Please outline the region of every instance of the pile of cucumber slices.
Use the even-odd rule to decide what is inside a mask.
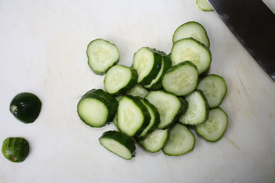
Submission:
[[[89,126],[98,128],[113,122],[118,130],[104,132],[99,139],[100,144],[113,153],[127,160],[131,159],[135,156],[136,142],[147,151],[153,153],[160,151],[169,156],[177,156],[182,155],[193,150],[196,140],[194,134],[188,129],[193,126],[196,132],[207,141],[212,142],[216,142],[222,137],[226,130],[228,122],[228,117],[225,111],[219,107],[227,92],[227,88],[226,83],[223,77],[214,74],[208,75],[203,75],[208,69],[212,60],[212,56],[209,48],[210,44],[206,31],[202,25],[197,22],[192,21],[179,26],[175,31],[172,39],[173,43],[171,51],[168,55],[162,51],[153,48],[143,47],[137,50],[133,57],[133,62],[131,67],[129,67],[117,64],[120,57],[119,51],[115,45],[103,39],[96,39],[90,42],[87,48],[88,63],[95,74],[105,75],[104,82],[105,90],[99,89],[93,89],[84,94],[77,105],[77,111],[81,120]]]

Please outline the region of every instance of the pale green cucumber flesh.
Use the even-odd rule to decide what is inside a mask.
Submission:
[[[195,126],[196,132],[206,140],[210,142],[215,142],[221,139],[225,132],[227,128],[228,122],[228,117],[226,113],[224,110],[218,107],[209,110],[209,116],[207,120],[203,123]]]
[[[147,151],[153,153],[157,152],[161,150],[165,144],[169,136],[168,128],[164,130],[156,129],[154,131],[147,135],[143,137],[137,138],[137,142]]]
[[[138,84],[137,83],[134,87],[126,92],[127,95],[137,96],[143,98],[148,94],[148,90],[143,87],[142,85]]]
[[[208,102],[209,108],[214,108],[219,106],[223,100],[227,92],[227,86],[225,81],[223,77],[213,74],[203,77],[199,82],[197,88],[198,89],[202,90]]]
[[[185,97],[188,103],[188,107],[186,112],[182,115],[180,116],[179,121],[180,122],[183,124],[190,125],[197,125],[202,123],[206,121],[208,117],[209,113],[209,109],[208,106],[207,101],[202,91],[198,90],[195,91]]]
[[[140,99],[135,97],[126,95],[121,99],[120,99],[118,108],[117,117],[117,126],[121,132],[129,136],[139,136],[148,125],[149,125],[151,118],[147,108],[141,103]]]
[[[198,8],[204,11],[214,11],[214,10],[210,4],[209,4],[207,0],[196,0],[196,5],[197,3]]]
[[[128,160],[132,159],[135,155],[135,151],[136,149],[134,141],[131,138],[124,134],[120,132],[116,131],[106,131],[108,132],[104,132],[102,136],[99,139],[101,145],[111,152],[127,160]]]
[[[127,93],[125,92],[132,88],[137,84],[137,81],[138,75],[135,69],[120,65],[116,65],[112,67],[111,67],[106,74],[104,80],[104,86],[107,92],[111,94],[117,94],[115,95],[124,94]]]
[[[171,52],[171,56],[172,66],[173,66],[185,61],[189,61],[196,65],[197,68],[199,72],[199,74],[201,74],[207,70],[211,64],[212,58],[210,50],[203,44],[196,40],[192,38],[183,38],[185,39],[178,40],[173,46]]]
[[[157,76],[161,67],[162,62],[162,58],[160,54],[157,50],[146,47],[144,47],[140,49],[134,54],[134,57],[132,67],[137,70],[138,75],[138,79],[137,82],[143,85],[147,85],[151,83],[153,79]]]
[[[199,73],[195,65],[189,61],[185,61],[178,64],[174,66],[167,70],[163,77],[162,82],[163,87],[166,91],[174,94],[178,96],[184,96],[192,92],[196,89],[197,86]]]
[[[119,60],[120,55],[118,50],[116,46],[112,43],[103,39],[98,39],[91,41],[87,47],[87,51],[86,52],[88,59],[88,63],[90,67],[94,72],[96,74],[102,75],[106,73],[108,69],[118,62]]]
[[[170,131],[169,138],[162,150],[164,153],[165,154],[171,156],[179,156],[187,153],[193,150],[194,149],[195,141],[195,137],[191,131],[185,126],[184,125],[179,123],[175,123],[171,128]]]
[[[152,91],[148,93],[148,94],[145,98],[157,108],[160,115],[160,122],[157,127],[159,129],[163,129],[167,128],[171,125],[178,119],[179,115],[182,111],[182,107],[180,99],[174,95],[163,91]]]

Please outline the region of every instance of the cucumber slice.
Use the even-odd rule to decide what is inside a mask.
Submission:
[[[145,87],[144,89],[142,85],[138,84],[137,83],[134,87],[126,92],[127,95],[137,96],[143,98],[148,94],[148,90],[145,89]]]
[[[179,156],[187,153],[193,150],[194,149],[195,141],[195,137],[191,131],[185,126],[184,125],[179,123],[175,123],[171,128],[170,131],[169,138],[166,144],[162,150],[164,154],[171,156]]]
[[[118,126],[117,121],[117,113],[113,119],[113,122],[116,127]]]
[[[204,11],[214,11],[214,10],[210,4],[209,4],[207,0],[196,0],[196,5],[197,3],[198,8]]]
[[[225,132],[227,128],[228,122],[228,117],[226,113],[222,108],[218,107],[209,110],[209,118],[203,124],[197,125],[195,127],[197,133],[201,136],[207,141],[211,142],[215,142],[221,139]]]
[[[178,96],[183,96],[188,94],[192,92],[196,89],[198,81],[198,78],[199,74],[196,66],[192,63],[188,61],[185,61],[174,66],[167,70],[163,77],[162,82],[163,87],[166,91],[174,94]]]
[[[134,68],[130,68],[125,66],[120,65],[116,65],[110,68],[105,76],[104,81],[104,86],[107,92],[111,94],[117,94],[115,95],[124,94],[127,93],[125,92],[132,88],[137,84],[137,80],[138,76],[137,72]]]
[[[150,103],[147,99],[141,99],[141,102],[145,105],[148,110],[151,117],[150,123],[149,124],[143,131],[140,136],[141,137],[142,137],[149,133],[154,129],[155,129],[160,122],[160,115],[156,107]]]
[[[143,137],[137,138],[136,141],[147,151],[153,153],[155,153],[161,150],[165,144],[169,136],[169,134],[168,129],[162,130],[158,129],[155,129],[153,132]]]
[[[117,111],[118,106],[118,102],[117,101],[113,96],[106,92],[100,89],[93,89],[84,94],[78,103],[77,107],[77,111],[80,118],[84,123],[92,127],[101,127],[110,122],[112,121]]]
[[[209,108],[214,108],[219,106],[223,100],[227,92],[227,86],[225,81],[223,77],[222,77],[218,75],[212,74],[206,76],[201,79],[200,80],[198,84],[197,89],[199,89],[203,91],[206,98],[208,102]]]
[[[120,54],[115,44],[109,42],[109,41],[102,39],[99,38],[92,41],[88,44],[86,53],[88,58],[88,63],[90,67],[93,71],[96,74],[100,75],[104,75],[110,67],[111,67],[119,61]]]
[[[181,115],[183,110],[182,105],[182,101],[177,97],[173,94],[162,91],[152,91],[148,93],[148,94],[145,98],[158,109],[160,116],[160,122],[157,127],[159,129],[163,129],[167,128],[171,125],[176,121],[178,120],[179,116],[180,115]]]
[[[191,37],[198,41],[202,43],[209,48],[210,46],[210,44],[208,36],[206,31],[204,27],[199,23],[194,21],[190,21],[190,22],[185,23],[178,27],[175,31],[173,35],[173,43],[174,43],[179,40],[185,38],[189,38]]]
[[[151,119],[151,117],[147,108],[142,103],[139,98],[128,95],[127,95],[120,99],[118,108],[117,117],[117,126],[120,131],[125,134],[129,136],[139,136],[143,131],[149,124]]]
[[[185,97],[188,103],[188,107],[186,112],[182,115],[180,116],[179,120],[182,124],[193,125],[197,125],[202,123],[206,121],[208,117],[209,113],[209,109],[208,106],[207,101],[202,91],[198,90],[195,91]]]
[[[158,74],[161,67],[162,62],[162,58],[160,54],[157,50],[151,48],[145,47],[143,47],[137,51],[134,55],[134,57],[132,67],[136,69],[138,73],[138,80],[137,82],[143,85],[147,85],[151,83],[153,79],[155,79]]]
[[[153,79],[151,83],[148,85],[144,85],[145,88],[148,88],[152,90],[158,90],[162,88],[162,79],[164,75],[164,74],[172,65],[170,58],[164,53],[166,55],[162,55],[162,65],[160,70],[158,74],[155,79]]]
[[[126,135],[120,132],[116,131],[106,131],[108,132],[104,132],[102,136],[99,139],[100,144],[108,150],[113,153],[127,160],[128,160],[132,159],[135,155],[135,151],[136,149],[134,141],[129,137]]]
[[[206,71],[209,67],[211,63],[212,58],[210,50],[203,44],[196,40],[192,38],[183,38],[185,39],[181,39],[176,42],[175,43],[172,48],[171,55],[172,66],[176,65],[184,61],[190,61],[196,65],[200,74],[201,74]]]

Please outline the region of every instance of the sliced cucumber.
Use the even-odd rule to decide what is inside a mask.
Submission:
[[[137,96],[143,98],[148,94],[148,90],[145,89],[142,85],[138,84],[137,83],[134,87],[126,92],[127,95]]]
[[[165,144],[169,136],[169,134],[168,129],[163,130],[157,129],[156,128],[153,132],[143,137],[137,138],[137,142],[147,151],[153,153],[157,152],[161,150]]]
[[[200,74],[201,74],[206,71],[209,67],[211,63],[212,58],[210,50],[203,44],[196,40],[192,38],[185,38],[177,41],[175,43],[172,48],[171,55],[172,66],[176,65],[184,61],[190,61],[196,65]]]
[[[149,133],[154,129],[155,129],[160,122],[160,115],[156,107],[150,103],[147,99],[141,99],[141,102],[145,105],[148,110],[151,117],[150,123],[149,124],[143,131],[140,136],[141,137],[142,137]]]
[[[103,39],[96,39],[92,41],[91,41],[87,47],[87,51],[86,51],[88,59],[88,64],[95,74],[102,75],[106,73],[108,69],[118,62],[119,60],[120,55],[118,50],[116,46],[108,41]]]
[[[199,81],[197,88],[203,91],[206,98],[208,102],[208,104],[210,108],[214,108],[219,106],[223,100],[227,92],[227,86],[225,81],[223,77],[222,77],[218,75],[213,74],[205,76]]]
[[[189,38],[191,37],[197,40],[205,45],[205,46],[210,47],[210,44],[208,36],[206,31],[204,27],[199,23],[194,21],[190,21],[190,22],[185,23],[178,27],[175,31],[173,35],[173,43],[174,43],[179,40],[185,38]]]
[[[192,132],[185,126],[184,125],[179,123],[175,123],[171,128],[170,131],[169,138],[166,144],[162,150],[164,153],[165,154],[171,156],[179,156],[187,153],[193,150],[194,149],[195,141],[196,141],[194,136]]]
[[[125,66],[120,65],[116,65],[112,67],[111,67],[106,74],[104,80],[104,86],[107,92],[111,94],[115,94],[117,95],[121,94],[125,94],[128,90],[134,87],[137,83],[138,76],[137,72],[134,68],[130,68]]]
[[[176,121],[177,121],[179,117],[182,113],[183,108],[182,107],[182,101],[177,97],[173,94],[162,91],[152,91],[148,93],[148,94],[145,98],[157,108],[160,114],[160,122],[157,127],[159,129],[163,129],[167,128],[171,125]]]
[[[197,125],[195,126],[196,132],[206,140],[210,142],[215,142],[222,138],[227,128],[228,122],[228,117],[225,111],[222,109],[218,107],[209,110],[209,118],[203,124]]]
[[[197,3],[198,8],[204,11],[213,11],[213,9],[211,5],[209,4],[207,0],[196,0],[196,5]]]
[[[117,113],[113,119],[113,122],[116,127],[118,126],[117,121]]]
[[[207,101],[202,91],[198,90],[195,91],[185,97],[188,103],[188,107],[186,112],[182,115],[180,116],[179,121],[184,124],[191,125],[197,125],[202,123],[206,121],[208,117],[209,113],[209,109],[208,106]]]
[[[144,85],[145,88],[148,88],[152,90],[158,90],[162,88],[162,79],[163,77],[165,72],[170,68],[172,64],[170,59],[169,56],[168,56],[164,53],[162,56],[162,65],[160,70],[158,74],[155,79],[153,79],[151,83],[148,85]]]
[[[125,134],[129,136],[139,136],[149,124],[151,119],[151,117],[148,110],[140,100],[141,99],[133,96],[127,95],[120,99],[118,108],[117,117],[117,126],[120,131]]]
[[[104,126],[107,122],[111,122],[113,119],[117,111],[118,106],[118,102],[117,101],[113,96],[106,92],[100,89],[92,89],[82,96],[82,97],[78,103],[77,107],[77,111],[80,118],[84,123],[92,127],[100,127]]]
[[[142,84],[143,85],[147,85],[151,83],[153,79],[155,79],[158,74],[161,67],[162,62],[162,58],[160,54],[157,50],[151,48],[145,47],[143,47],[137,51],[134,55],[134,57],[132,67],[136,69],[138,73],[138,83]]]
[[[178,64],[174,66],[167,70],[163,77],[162,82],[163,87],[166,91],[174,94],[178,96],[183,96],[188,94],[192,92],[196,89],[198,81],[198,78],[199,74],[197,68],[192,62],[186,61]]]
[[[102,136],[99,139],[100,144],[106,148],[106,149],[115,154],[127,160],[128,160],[132,159],[135,155],[135,151],[136,149],[134,141],[131,138],[124,134],[120,132],[116,131],[106,131],[108,132],[104,132]]]

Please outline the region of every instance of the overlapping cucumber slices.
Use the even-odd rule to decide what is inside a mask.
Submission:
[[[223,77],[214,74],[208,75],[203,75],[207,71],[212,61],[212,56],[209,48],[210,44],[208,36],[204,27],[197,22],[192,21],[180,25],[175,31],[173,35],[173,45],[169,56],[164,52],[154,48],[146,47],[139,48],[133,55],[133,62],[130,67],[120,65],[116,65],[119,58],[119,53],[115,45],[103,39],[97,39],[88,44],[87,53],[89,60],[89,65],[96,74],[106,74],[104,80],[104,85],[105,91],[101,89],[94,89],[86,93],[79,102],[77,108],[78,114],[83,122],[92,127],[101,127],[113,121],[118,131],[107,131],[99,139],[101,145],[113,153],[127,160],[132,159],[135,155],[135,142],[139,144],[143,149],[151,153],[155,153],[161,150],[165,154],[171,156],[177,156],[185,154],[193,150],[195,145],[196,139],[189,127],[194,125],[196,133],[210,142],[216,142],[222,137],[226,130],[228,121],[228,117],[224,110],[219,107],[225,96],[227,91],[226,83]]]

